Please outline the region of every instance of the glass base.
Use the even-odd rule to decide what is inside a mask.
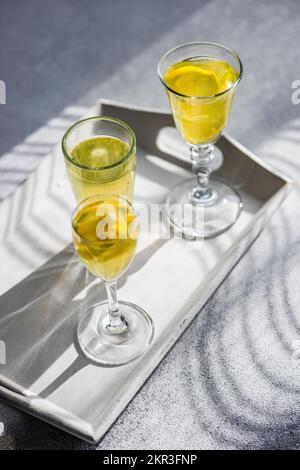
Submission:
[[[167,197],[166,202],[165,215],[168,221],[175,231],[181,233],[189,238],[212,238],[224,232],[234,224],[240,215],[243,205],[240,195],[232,188],[223,182],[212,177],[209,182],[209,189],[205,197],[201,198],[195,197],[195,192],[196,180],[193,178],[180,183],[171,190]]]
[[[108,302],[103,302],[93,307],[82,319],[78,324],[77,333],[77,337],[79,345],[83,353],[92,362],[104,366],[118,366],[126,364],[132,361],[143,354],[153,339],[154,332],[154,328],[152,320],[144,310],[137,306],[129,302],[119,301],[120,310],[128,325],[127,332],[116,334],[109,333],[106,328],[108,321]]]

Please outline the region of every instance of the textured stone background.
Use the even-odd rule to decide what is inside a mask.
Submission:
[[[61,126],[54,135],[58,138],[64,128],[64,107],[76,104],[89,105],[100,96],[138,104],[166,108],[167,103],[156,76],[156,64],[162,53],[176,44],[193,40],[208,40],[224,43],[236,49],[244,62],[245,74],[237,93],[228,131],[260,156],[298,182],[300,175],[299,147],[300,137],[300,107],[291,103],[291,83],[300,77],[300,51],[299,46],[300,8],[298,0],[281,1],[199,0],[154,0],[74,1],[2,0],[0,19],[0,79],[7,83],[7,104],[0,107],[0,154],[6,153],[0,160],[0,185],[2,198],[8,196],[49,150],[54,141],[42,148],[34,149],[22,146],[8,152],[29,134],[50,120],[49,126],[55,127],[55,116],[60,115]],[[300,337],[300,208],[300,194],[297,186],[259,239],[226,280],[99,445],[98,449],[154,448],[202,449],[287,448],[300,448],[299,408],[300,398],[300,363],[295,358],[293,346]],[[0,448],[45,448],[49,449],[94,448],[5,404],[0,404]]]

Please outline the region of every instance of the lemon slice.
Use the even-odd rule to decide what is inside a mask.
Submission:
[[[96,241],[97,239],[97,235],[96,230],[97,224],[99,221],[99,217],[93,216],[95,217],[93,217],[86,221],[80,222],[77,223],[76,228],[77,231],[80,236],[85,239],[92,241]]]
[[[79,220],[75,221],[77,231],[80,236],[87,240],[91,241],[125,239],[131,236],[131,232],[137,231],[137,227],[133,227],[129,230],[136,217],[134,213],[130,212],[127,207],[120,205],[115,201],[103,201],[101,204],[97,203],[91,205],[83,216]]]
[[[218,93],[221,85],[218,77],[214,70],[207,68],[204,63],[191,64],[190,62],[182,62],[170,68],[165,77],[166,83],[176,92],[189,96],[211,96]]]

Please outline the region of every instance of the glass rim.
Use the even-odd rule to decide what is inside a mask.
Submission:
[[[75,208],[72,212],[71,219],[72,230],[81,238],[87,242],[90,243],[94,243],[94,242],[85,237],[80,234],[79,234],[74,225],[74,219],[76,215],[81,209],[81,208],[85,207],[87,202],[96,199],[96,200],[102,198],[103,200],[107,199],[122,200],[132,211],[132,212],[136,218],[136,213],[134,207],[130,201],[123,196],[120,196],[116,194],[94,194],[96,195],[89,196],[82,200]]]
[[[201,41],[196,41],[194,42],[186,43],[178,45],[166,52],[161,58],[158,64],[157,71],[158,76],[164,87],[168,89],[171,92],[179,96],[184,98],[188,98],[194,100],[207,100],[211,99],[216,98],[225,94],[238,85],[243,75],[243,65],[237,53],[233,49],[218,43]],[[161,73],[161,67],[164,61],[168,55],[175,51],[184,47],[191,46],[197,46],[195,45],[204,46],[212,46],[217,47],[224,50],[232,55],[237,61],[240,69],[239,74],[235,82],[226,89],[220,92],[213,95],[207,96],[197,96],[187,95],[177,92],[167,85]]]
[[[115,167],[126,161],[134,153],[136,145],[136,137],[134,132],[129,125],[125,122],[117,118],[113,118],[108,116],[94,116],[85,118],[75,122],[72,126],[69,127],[63,136],[61,142],[61,146],[64,157],[72,164],[80,168],[85,170],[96,171],[101,171],[110,169]],[[127,153],[119,160],[111,164],[100,167],[92,167],[85,165],[79,163],[72,159],[69,153],[66,148],[66,144],[67,140],[70,135],[75,129],[88,122],[97,120],[111,122],[119,125],[124,128],[128,131],[132,138],[132,143]]]

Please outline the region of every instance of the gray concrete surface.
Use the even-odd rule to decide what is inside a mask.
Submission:
[[[0,79],[7,83],[7,105],[0,105],[0,154],[4,153],[48,120],[61,113],[66,106],[78,103],[89,105],[99,97],[118,99],[124,102],[167,108],[167,102],[156,76],[157,61],[164,51],[176,44],[193,40],[208,40],[224,43],[236,49],[244,62],[245,74],[237,93],[228,131],[269,163],[283,171],[298,183],[300,176],[299,146],[300,138],[300,106],[291,103],[291,83],[300,77],[300,51],[298,41],[300,22],[300,6],[298,0],[280,1],[222,0],[112,1],[53,1],[49,2],[2,0],[0,19]],[[300,251],[300,194],[297,186],[261,236],[223,284],[98,446],[99,449],[153,448],[204,449],[223,449],[300,448],[299,406],[300,402],[300,363],[293,355],[293,346],[300,337]],[[0,407],[0,447],[43,449],[94,448],[1,402]],[[7,155],[0,159],[0,183],[2,197],[8,196],[49,149],[30,155],[13,155],[14,165],[6,170]]]

